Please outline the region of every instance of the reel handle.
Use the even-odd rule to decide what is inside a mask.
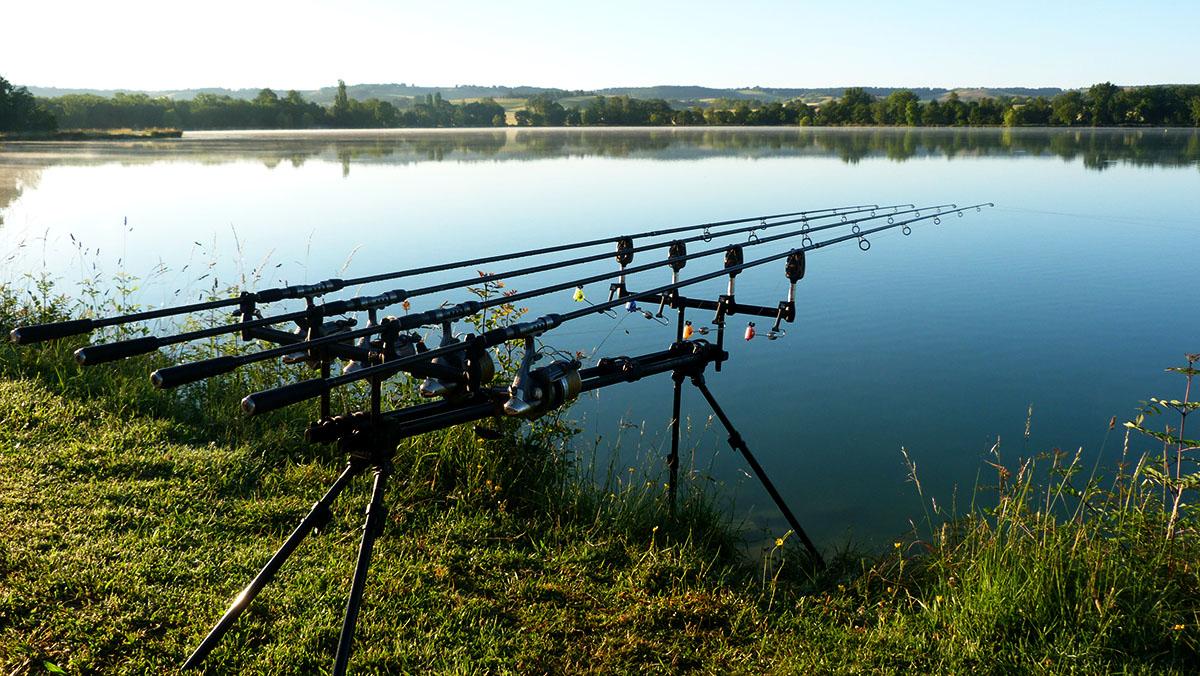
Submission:
[[[23,345],[59,339],[75,335],[90,333],[95,327],[93,319],[79,319],[66,321],[22,326],[11,329],[10,338],[13,343]]]
[[[330,389],[325,379],[315,378],[276,388],[253,393],[243,398],[241,405],[245,414],[252,416],[282,408],[302,401],[320,396]]]
[[[158,337],[152,336],[138,338],[110,343],[85,346],[76,350],[74,354],[76,361],[82,366],[89,366],[153,352],[160,347],[161,341]]]
[[[224,356],[158,369],[151,373],[150,378],[152,384],[158,389],[169,389],[188,384],[233,371],[239,364],[239,360],[232,356]]]

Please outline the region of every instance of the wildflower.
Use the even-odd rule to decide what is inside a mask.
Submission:
[[[1173,630],[1176,631],[1181,631],[1185,629],[1185,625],[1183,624],[1177,624],[1173,626]]]
[[[944,600],[942,595],[936,595],[935,598],[935,602],[940,603]]]
[[[900,549],[902,545],[902,543],[897,541],[898,542],[894,542],[894,548],[896,549]]]
[[[782,538],[776,538],[775,542],[775,546],[778,547],[782,547],[784,544],[784,539]]]

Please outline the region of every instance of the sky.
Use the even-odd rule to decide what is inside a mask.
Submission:
[[[1122,84],[1200,83],[1200,52],[1195,35],[1200,22],[1200,1],[1144,0],[1140,2],[1027,0],[986,3],[913,0],[909,2],[741,0],[557,2],[464,0],[408,2],[397,0],[208,0],[202,3],[148,1],[28,2],[1,0],[0,76],[18,85],[108,89],[174,89],[199,87],[313,89],[345,80],[348,84],[402,82],[427,86],[478,85],[530,85],[574,89],[675,84],[733,87],[925,86],[948,87],[1053,86],[1071,88],[1106,81]]]

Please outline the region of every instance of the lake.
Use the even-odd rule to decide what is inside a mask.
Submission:
[[[1122,451],[1122,422],[1149,396],[1181,397],[1181,382],[1162,371],[1200,348],[1197,250],[1200,243],[1200,137],[1194,129],[1091,130],[719,129],[189,133],[177,141],[91,143],[9,143],[0,145],[0,281],[28,286],[27,274],[48,273],[69,290],[86,278],[124,272],[142,280],[134,299],[152,305],[192,300],[214,284],[275,285],[363,274],[660,227],[851,204],[995,202],[997,208],[873,237],[866,254],[851,242],[812,253],[798,291],[798,318],[781,341],[741,341],[744,319],[732,318],[729,363],[708,383],[814,539],[823,545],[886,542],[924,514],[901,457],[902,446],[916,462],[926,495],[966,505],[976,484],[992,481],[985,464],[998,438],[1004,460],[1056,448],[1112,463]],[[583,452],[600,440],[602,464],[646,466],[645,456],[666,453],[671,378],[660,376],[585,396],[573,407]],[[715,427],[699,394],[685,389],[684,410],[690,421],[683,452],[753,526],[781,535],[786,526]],[[545,336],[552,347],[606,357],[663,349],[673,330],[625,313],[570,325]],[[738,301],[773,306],[787,293],[781,264],[744,272],[738,279]],[[572,306],[568,293],[532,305],[533,312]],[[630,278],[632,288],[662,283],[664,272]],[[788,248],[782,243],[747,250],[747,258]],[[714,263],[696,261],[683,276],[713,269]],[[608,262],[574,269],[599,273],[616,267]],[[702,285],[696,295],[721,293],[718,283]],[[608,286],[594,285],[589,297],[605,297]],[[357,290],[373,294],[406,281]],[[637,263],[660,259],[656,252],[638,256]]]

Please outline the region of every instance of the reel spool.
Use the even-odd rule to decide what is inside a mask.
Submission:
[[[431,364],[448,366],[465,373],[475,366],[474,359],[478,359],[480,385],[488,384],[495,378],[496,370],[494,361],[487,350],[482,350],[469,356],[467,351],[459,351],[433,358]],[[465,382],[448,381],[433,377],[424,379],[419,388],[419,394],[426,398],[434,398],[455,399],[467,393],[467,387]],[[443,323],[443,331],[439,348],[463,342],[451,334],[450,323]]]
[[[526,336],[524,343],[525,353],[516,375],[509,389],[509,398],[503,406],[504,415],[535,419],[563,404],[576,398],[583,388],[579,370],[581,363],[577,360],[558,360],[542,368],[532,369],[532,364],[543,356],[536,351],[533,336]]]

